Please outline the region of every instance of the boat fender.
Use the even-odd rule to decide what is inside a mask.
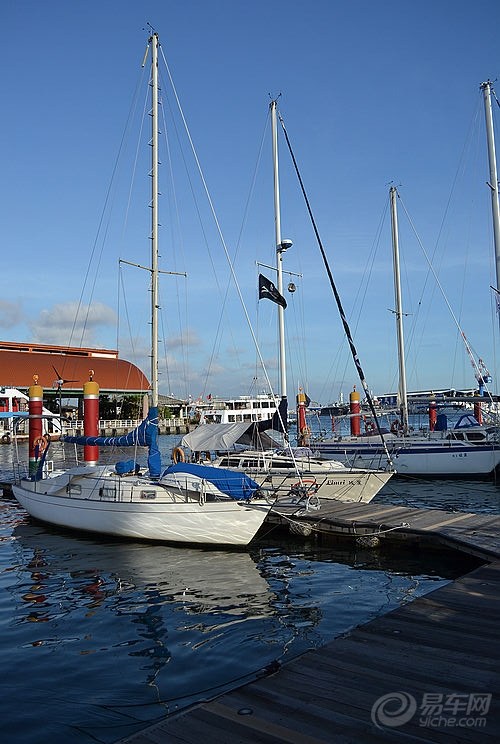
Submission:
[[[401,422],[397,419],[391,423],[390,431],[394,434],[398,434],[401,432],[402,428]]]
[[[39,455],[43,454],[43,453],[46,449],[48,445],[48,441],[46,437],[44,436],[40,436],[36,438],[35,438],[33,442],[33,447],[34,449],[38,447],[38,451]]]
[[[175,465],[176,464],[180,462],[185,462],[185,456],[183,450],[179,447],[175,447],[172,452],[172,459]]]

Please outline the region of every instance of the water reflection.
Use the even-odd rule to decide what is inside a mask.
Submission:
[[[24,744],[39,744],[42,717],[44,741],[113,742],[157,717],[241,684],[307,649],[317,647],[349,629],[439,585],[468,567],[440,554],[438,563],[427,554],[318,548],[313,541],[267,539],[242,552],[184,548],[77,536],[33,523],[14,501],[0,501],[0,648],[4,669],[9,671],[0,698],[0,715],[7,729],[17,730]]]
[[[151,643],[139,653],[151,660],[156,676],[159,664],[167,663],[171,655],[164,643],[169,630],[161,609],[170,604],[171,620],[182,612],[182,626],[186,629],[186,616],[200,616],[195,625],[188,624],[199,632],[213,634],[228,623],[243,622],[273,613],[273,596],[251,553],[179,548],[118,541],[103,542],[56,533],[35,524],[24,524],[16,527],[13,532],[19,551],[18,575],[24,589],[15,621],[45,622],[83,613],[85,617],[97,617],[99,613],[111,613],[130,620],[135,629],[133,640],[127,640],[128,647],[134,647],[139,637]]]

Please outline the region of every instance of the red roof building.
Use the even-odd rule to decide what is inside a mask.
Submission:
[[[46,391],[58,389],[58,380],[64,380],[63,390],[65,397],[71,397],[72,393],[81,394],[84,383],[92,378],[99,386],[100,391],[105,394],[125,394],[146,393],[150,388],[149,381],[141,370],[129,361],[119,359],[117,350],[65,347],[48,345],[7,342],[0,342],[0,385],[26,390],[34,383],[34,375],[38,377],[37,383]]]

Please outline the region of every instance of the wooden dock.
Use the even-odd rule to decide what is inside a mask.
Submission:
[[[263,670],[257,680],[210,701],[203,702],[121,740],[121,744],[301,744],[346,744],[380,742],[492,743],[500,738],[500,635],[498,629],[500,602],[500,517],[381,505],[334,503],[312,515],[300,515],[298,522],[324,534],[353,539],[417,540],[425,545],[453,547],[491,562],[457,580],[349,632],[314,651],[309,651],[280,668]],[[291,514],[275,514],[270,518],[277,524],[290,524]]]
[[[435,509],[411,508],[386,504],[340,502],[332,500],[329,504],[323,500],[320,511],[296,514],[293,509],[276,507],[268,517],[268,523],[288,528],[291,532],[300,533],[301,526],[306,534],[352,539],[364,544],[388,542],[415,542],[435,548],[446,547],[459,550],[486,560],[500,559],[500,515],[453,512]]]

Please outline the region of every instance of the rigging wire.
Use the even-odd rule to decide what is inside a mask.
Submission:
[[[361,365],[350,329],[343,307],[322,242],[298,166],[282,116],[278,112],[278,117],[282,127],[295,170],[311,221],[318,245],[329,279],[331,288],[334,295],[349,346],[358,375],[365,394],[365,396],[376,424],[377,430],[384,448],[388,463],[392,466],[392,462],[380,425],[371,394],[364,374]]]
[[[362,317],[371,280],[371,277],[378,251],[380,247],[382,232],[386,219],[390,202],[388,196],[384,202],[384,208],[378,224],[375,236],[365,267],[361,281],[353,301],[353,307],[357,308],[357,314],[354,321],[354,333],[358,330]],[[347,340],[343,334],[337,354],[332,360],[327,377],[332,377],[332,370],[336,361],[335,372],[333,376],[335,378],[342,361],[344,358],[344,364],[343,371],[339,378],[343,383],[345,381],[349,364],[349,357],[343,354]],[[393,385],[396,376],[395,372],[393,379]],[[322,392],[319,399],[323,399]],[[338,401],[340,396],[336,396]]]
[[[254,345],[257,351],[258,357],[269,389],[273,390],[267,369],[258,344],[257,340],[235,271],[233,263],[220,224],[202,167],[192,139],[190,130],[188,126],[166,58],[161,50],[162,57],[166,68],[172,90],[183,124],[184,128],[196,165],[215,226],[230,272]]]
[[[476,361],[473,353],[458,319],[447,297],[443,287],[421,240],[402,200],[400,200],[410,225],[411,225],[413,231],[431,272],[434,278],[452,318],[461,336],[474,368],[476,375],[481,376],[482,373]],[[491,398],[491,394],[485,385],[487,396]]]
[[[92,301],[99,271],[99,267],[102,259],[106,237],[109,227],[109,213],[112,191],[115,181],[121,156],[132,119],[137,106],[139,92],[144,76],[143,70],[137,81],[136,86],[129,110],[125,126],[122,135],[112,171],[96,233],[90,254],[81,292],[79,298],[68,345],[72,346],[72,341],[77,329],[78,318],[80,311],[83,307],[83,299],[90,276],[90,269],[94,261],[97,250],[98,242],[102,233],[106,214],[108,214],[108,222],[101,240],[101,247],[97,259],[97,266],[90,292],[89,300],[82,325],[80,340],[80,345],[83,346],[84,335],[87,327],[92,306]]]
[[[263,129],[258,153],[255,165],[251,183],[237,240],[232,262],[235,263],[240,247],[245,224],[248,218],[250,204],[255,190],[257,179],[257,175],[262,157],[265,139],[269,118],[269,113],[267,113],[266,121]],[[231,285],[231,276],[229,276],[223,296],[222,306],[216,331],[216,340],[219,339],[219,345],[222,341],[222,325]],[[216,354],[216,345],[214,344],[207,368],[205,383],[205,391],[213,367]],[[256,350],[255,373],[249,394],[252,394],[253,388],[257,389],[257,379],[258,381],[257,369],[259,365],[258,354]],[[233,347],[238,355],[238,345],[233,337]],[[256,336],[258,339],[258,331]]]

